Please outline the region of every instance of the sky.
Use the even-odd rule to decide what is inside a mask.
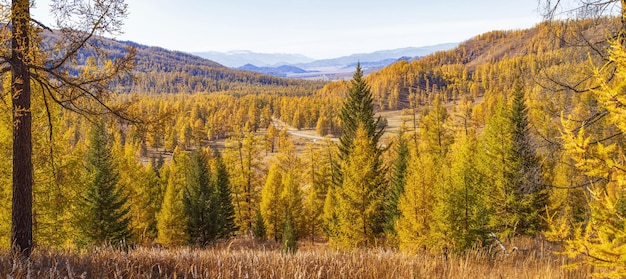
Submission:
[[[465,41],[479,34],[493,30],[523,29],[532,27],[541,21],[537,0],[448,0],[444,1],[426,0],[225,0],[127,0],[129,14],[124,23],[122,35],[114,37],[119,40],[128,40],[147,45],[188,52],[248,50],[263,53],[299,53],[315,59],[333,58],[346,55],[407,47],[415,47]],[[49,11],[49,0],[35,0],[36,7],[31,11],[34,18],[53,26]]]

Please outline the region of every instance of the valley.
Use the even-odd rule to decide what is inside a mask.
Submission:
[[[525,29],[488,31],[459,42],[390,50],[317,60],[298,54],[242,51],[187,53],[99,36],[118,27],[116,16],[125,13],[125,1],[111,1],[111,9],[88,3],[85,10],[56,7],[67,14],[101,12],[81,19],[99,19],[92,32],[70,28],[53,30],[40,23],[13,21],[14,27],[0,29],[6,50],[0,58],[5,64],[0,120],[0,155],[14,160],[0,160],[0,278],[45,277],[135,277],[401,278],[420,277],[473,278],[555,278],[624,277],[626,165],[625,151],[626,55],[621,18],[613,15],[547,20]],[[12,7],[28,15],[30,5]]]
[[[236,51],[223,53],[215,52],[201,52],[193,53],[199,56],[222,64],[227,67],[267,74],[278,77],[319,80],[327,81],[349,79],[353,72],[357,62],[360,62],[366,74],[377,71],[400,60],[412,60],[440,51],[448,50],[454,48],[458,43],[448,43],[429,46],[413,47],[390,50],[383,50],[370,53],[354,54],[336,58],[315,60],[299,54],[278,54],[256,53],[248,51]]]

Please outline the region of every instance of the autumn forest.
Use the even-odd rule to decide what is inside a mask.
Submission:
[[[235,70],[188,54],[107,39],[90,34],[87,39],[100,41],[65,51],[58,47],[80,32],[46,30],[33,22],[27,31],[36,47],[30,46],[30,108],[32,139],[32,248],[21,243],[15,221],[15,160],[0,160],[0,252],[0,278],[26,278],[26,274],[54,277],[177,277],[279,277],[328,278],[352,276],[360,278],[463,277],[503,276],[509,278],[584,278],[592,276],[620,278],[626,275],[626,164],[624,156],[626,61],[623,15],[546,21],[530,29],[486,32],[469,39],[453,49],[394,64],[366,76],[358,64],[351,79],[331,82],[280,78]],[[0,93],[0,150],[3,158],[16,158],[14,141],[21,114],[16,109],[16,70],[3,71]],[[0,39],[7,40],[21,26],[17,19],[12,30],[3,26]],[[0,55],[6,65],[17,65],[7,50]],[[114,26],[116,18],[105,16],[103,26]],[[124,266],[124,257],[136,263]],[[13,53],[24,53],[13,45]]]

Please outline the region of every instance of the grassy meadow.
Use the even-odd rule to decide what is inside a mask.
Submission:
[[[590,268],[568,269],[562,267],[570,263],[568,259],[546,251],[518,251],[506,256],[501,253],[471,251],[463,254],[437,255],[425,252],[409,254],[381,248],[364,249],[351,252],[342,252],[329,249],[326,244],[313,244],[301,242],[299,250],[293,254],[281,252],[280,245],[271,241],[262,242],[240,238],[202,249],[186,248],[165,249],[156,247],[150,248],[143,247],[122,251],[109,248],[93,248],[85,250],[52,250],[36,249],[29,261],[13,259],[8,251],[0,252],[0,278],[589,278],[593,272]]]

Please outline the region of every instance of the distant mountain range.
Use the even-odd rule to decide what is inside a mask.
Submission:
[[[422,57],[433,53],[439,51],[452,49],[458,45],[458,43],[447,43],[430,46],[404,48],[389,50],[383,50],[370,53],[366,53],[354,54],[337,58],[319,60],[307,63],[301,63],[293,65],[306,69],[310,69],[328,67],[337,67],[353,65],[360,61],[362,65],[375,62],[371,65],[380,65],[384,64],[388,65],[403,57]]]
[[[377,70],[401,60],[408,60],[428,55],[435,52],[452,49],[458,45],[458,43],[448,43],[436,45],[419,47],[412,47],[356,54],[331,59],[315,60],[300,54],[280,54],[256,53],[249,51],[235,51],[222,53],[218,52],[204,52],[192,53],[199,56],[219,63],[225,66],[241,70],[261,73],[279,77],[325,79],[338,79],[349,77],[357,62],[360,62],[362,67],[368,72]]]
[[[270,53],[257,53],[245,50],[236,50],[238,51],[220,52],[211,51],[205,52],[196,52],[191,54],[193,54],[221,64],[227,67],[234,68],[242,67],[248,64],[254,65],[258,67],[271,67],[283,65],[289,65],[303,63],[308,63],[314,61],[314,59],[298,54]]]

